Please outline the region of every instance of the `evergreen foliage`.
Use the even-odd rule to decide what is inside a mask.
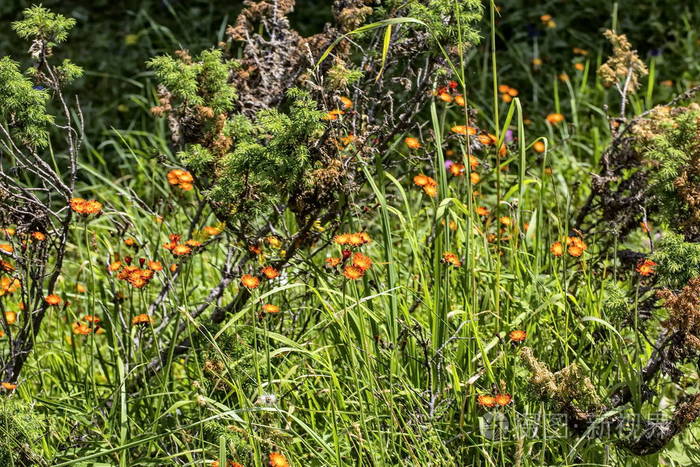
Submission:
[[[24,19],[13,23],[12,27],[21,38],[25,39],[46,41],[49,48],[66,40],[71,29],[75,26],[76,22],[74,18],[67,18],[62,15],[52,12],[41,6],[33,6],[24,10]]]
[[[23,144],[39,147],[47,147],[49,138],[48,125],[52,124],[54,119],[47,111],[46,106],[49,99],[48,91],[37,88],[30,80],[20,72],[18,64],[7,57],[2,57],[0,61],[0,114],[9,126],[10,134]]]

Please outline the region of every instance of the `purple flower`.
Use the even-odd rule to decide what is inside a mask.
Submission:
[[[508,144],[512,143],[514,139],[513,135],[513,131],[510,129],[508,129],[505,134],[504,140],[506,144]]]
[[[445,169],[449,170],[452,165],[454,165],[454,162],[452,160],[446,159],[444,165],[445,165]]]

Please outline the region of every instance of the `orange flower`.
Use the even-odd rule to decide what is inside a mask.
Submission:
[[[0,280],[0,297],[6,295],[10,295],[17,291],[17,290],[21,288],[21,283],[18,279],[14,279],[9,277],[2,277]]]
[[[588,51],[584,49],[578,47],[574,47],[572,50],[574,54],[581,55],[588,55]]]
[[[348,265],[343,269],[343,274],[347,279],[352,280],[356,280],[360,278],[364,275],[364,271],[359,267],[352,265]]]
[[[458,126],[453,126],[451,129],[452,132],[462,135],[475,135],[478,133],[477,132],[476,128],[470,126],[462,125],[456,125]]]
[[[353,102],[350,98],[343,96],[342,96],[338,98],[340,100],[342,104],[344,109],[349,109],[353,108]]]
[[[278,270],[271,266],[267,266],[263,268],[262,267],[261,272],[266,278],[271,280],[276,278],[281,274]]]
[[[189,191],[193,189],[193,185],[194,179],[191,173],[186,170],[182,169],[174,169],[169,171],[167,175],[167,180],[170,185],[177,186],[184,191]]]
[[[79,283],[77,284],[76,285],[76,292],[81,294],[87,292],[87,287],[83,284]]]
[[[352,265],[362,270],[363,272],[371,268],[372,264],[371,258],[358,252],[353,255],[352,261]]]
[[[508,226],[512,225],[512,220],[507,216],[503,216],[499,218],[500,223],[504,225],[504,226]]]
[[[545,143],[542,141],[537,141],[533,144],[533,148],[535,152],[541,153],[545,152],[546,148]]]
[[[507,92],[508,95],[512,97],[515,97],[519,95],[519,91],[518,90],[514,88],[510,88]]]
[[[451,252],[444,252],[443,255],[442,261],[447,264],[451,265],[457,268],[461,267],[462,264],[457,255]]]
[[[335,257],[330,257],[325,259],[326,265],[327,266],[333,268],[338,266],[341,262],[341,258]]]
[[[570,245],[567,249],[568,252],[571,256],[575,257],[579,257],[583,254],[584,250],[579,246],[575,245]]]
[[[87,216],[92,214],[97,215],[101,213],[104,206],[99,202],[95,200],[86,200],[82,198],[72,198],[70,201],[70,206],[73,211],[84,216]]]
[[[72,324],[72,331],[74,334],[81,335],[87,335],[91,333],[92,329],[87,325],[83,323],[79,323],[77,322]]]
[[[249,289],[253,289],[257,288],[260,284],[260,281],[258,277],[253,276],[249,274],[244,274],[241,278],[241,284],[245,287]]]
[[[498,86],[498,92],[501,93],[509,93],[507,92],[511,89],[510,88],[508,85],[502,84]]]
[[[39,241],[43,241],[46,239],[46,235],[44,233],[37,231],[35,233],[34,231],[31,235],[33,239]]]
[[[454,163],[449,167],[449,172],[454,176],[459,176],[463,175],[466,169],[464,165],[456,163]]]
[[[510,103],[512,100],[512,96],[511,96],[508,94],[502,94],[501,97],[502,101],[506,103]]]
[[[11,325],[15,323],[16,321],[16,313],[12,311],[6,311],[5,314],[5,319],[8,325]]]
[[[584,71],[585,67],[586,66],[582,63],[576,63],[575,65],[574,63],[574,68],[578,71]]]
[[[323,117],[323,120],[329,121],[333,121],[338,120],[339,116],[344,114],[345,112],[339,109],[335,109],[330,111]]]
[[[551,124],[557,124],[565,120],[565,116],[560,113],[551,113],[546,116],[546,121],[550,123]]]
[[[184,256],[189,254],[193,251],[192,250],[189,246],[182,244],[177,244],[171,251],[173,255],[180,256]]]
[[[17,387],[17,385],[12,383],[6,382],[4,382],[0,383],[1,387],[8,391],[12,391],[16,389]]]
[[[476,172],[471,172],[470,175],[470,182],[473,186],[474,185],[479,183],[481,179],[479,174]]]
[[[655,267],[658,264],[649,259],[645,259],[639,262],[636,267],[636,271],[643,276],[647,276],[655,274]]]
[[[278,313],[280,312],[280,308],[278,306],[271,304],[266,304],[262,306],[263,311],[266,313]]]
[[[15,269],[13,265],[9,262],[0,259],[0,272],[13,272]]]
[[[494,399],[497,405],[502,406],[502,407],[507,405],[511,403],[512,399],[512,396],[508,394],[497,394]]]
[[[0,245],[0,250],[4,251],[7,253],[13,253],[14,249],[12,245],[5,243],[1,244]]]
[[[283,454],[276,452],[272,452],[268,454],[269,464],[270,467],[289,467],[289,464],[286,458]]]
[[[359,232],[359,236],[360,235],[362,239],[364,244],[370,243],[372,240],[369,234],[368,233],[363,231],[364,232]]]
[[[587,248],[586,244],[580,237],[576,237],[572,236],[567,238],[566,243],[568,247],[567,250],[570,255],[576,257],[580,257]]]
[[[198,241],[193,239],[190,239],[185,242],[185,245],[194,248],[200,247],[202,244],[202,243]]]
[[[348,244],[355,247],[363,245],[365,243],[363,237],[359,234],[361,233],[352,233],[351,235],[350,233]]]
[[[163,266],[159,261],[155,261],[151,260],[152,261],[148,261],[148,267],[153,271],[161,271],[163,270]]]
[[[100,322],[102,320],[98,317],[93,315],[86,315],[83,319],[84,321],[96,324]]]
[[[219,227],[213,226],[206,226],[202,229],[206,235],[211,236],[215,236],[221,233],[222,231],[223,230]]]
[[[437,186],[438,185],[427,185],[423,187],[423,189],[424,193],[430,197],[436,197],[438,193]]]
[[[561,257],[564,253],[564,248],[562,244],[562,243],[557,241],[557,242],[552,243],[550,247],[550,251],[553,255],[557,257]]]
[[[47,304],[51,306],[57,306],[62,303],[62,299],[57,295],[53,294],[47,295],[44,299]]]
[[[480,405],[484,407],[494,407],[496,404],[496,399],[491,395],[479,395],[477,399],[477,400],[479,404]]]
[[[143,313],[136,316],[132,319],[132,325],[139,325],[148,324],[152,322],[151,318],[148,314],[144,313]]]
[[[450,94],[446,92],[443,92],[438,95],[438,98],[447,103],[451,103],[453,99],[453,98]]]
[[[520,330],[514,330],[509,333],[509,335],[511,342],[517,343],[521,343],[522,342],[526,339],[527,335],[526,331]]]
[[[407,147],[411,149],[418,149],[422,146],[418,138],[412,137],[406,137],[404,141]]]
[[[336,244],[340,245],[344,245],[348,244],[350,239],[350,235],[345,233],[341,234],[339,234],[335,236],[333,240]]]
[[[459,95],[455,96],[454,101],[458,106],[463,107],[465,106],[465,100],[462,94]]]
[[[490,210],[486,207],[480,206],[476,208],[476,213],[480,216],[487,216],[490,214]]]
[[[423,187],[430,184],[434,184],[434,180],[430,177],[427,176],[423,174],[419,174],[419,175],[414,176],[413,180],[414,184],[420,187]]]

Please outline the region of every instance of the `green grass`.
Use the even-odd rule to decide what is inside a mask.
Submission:
[[[533,431],[525,420],[558,413],[555,403],[537,396],[518,352],[525,345],[554,372],[576,363],[605,400],[621,383],[638,390],[621,410],[627,415],[641,412],[639,372],[653,351],[651,343],[663,317],[655,316],[641,328],[623,325],[605,306],[607,288],[619,289],[639,303],[640,277],[619,264],[597,236],[585,236],[588,248],[581,258],[552,256],[549,245],[572,233],[572,222],[589,192],[590,180],[611,137],[604,107],[617,108],[617,98],[602,86],[594,71],[606,56],[596,31],[586,36],[595,46],[556,39],[559,28],[533,39],[513,30],[549,11],[560,25],[580,20],[575,9],[533,11],[507,2],[501,15],[487,5],[483,44],[461,56],[453,77],[479,115],[470,123],[495,135],[499,143],[477,153],[481,180],[476,185],[443,169],[448,158],[468,165],[472,149],[449,129],[466,121],[464,108],[435,99],[425,113],[416,116],[424,125],[420,159],[398,139],[385,160],[402,161],[385,168],[379,159],[363,168],[367,179],[339,224],[318,225],[322,241],[300,252],[283,270],[283,277],[254,290],[246,304],[219,325],[210,325],[211,312],[236,298],[248,250],[225,231],[180,265],[177,275],[167,268],[176,261],[162,246],[170,233],[187,234],[218,223],[207,206],[200,211],[202,195],[168,186],[165,174],[173,167],[165,123],[144,118],[155,96],[150,76],[137,77],[141,94],[132,96],[131,124],[91,138],[81,162],[81,194],[98,199],[108,207],[100,218],[74,224],[66,265],[57,289],[70,306],[51,310],[14,397],[53,421],[43,439],[31,439],[32,447],[52,460],[46,465],[204,465],[229,458],[248,466],[266,466],[268,452],[283,452],[293,466],[354,465],[533,465],[693,465],[700,462],[693,425],[660,454],[636,458],[604,436],[566,437],[554,426]],[[672,88],[679,91],[698,79],[697,17],[690,11],[674,26],[675,38],[664,55],[650,60],[654,71],[629,106],[635,114],[670,99],[672,91],[659,82],[670,78],[677,62],[686,61]],[[353,282],[323,266],[325,256],[341,256],[341,248],[332,242],[332,233],[367,231],[374,241],[359,249],[375,262],[364,278]],[[116,255],[160,261],[167,267],[140,291],[115,278],[106,268]],[[226,263],[233,265],[234,280],[200,317],[192,314],[219,282]],[[656,381],[655,409],[671,414],[666,401],[676,399],[682,385]],[[71,325],[86,315],[100,316],[105,334],[72,335]],[[132,317],[148,311],[159,291],[172,280],[151,326],[131,326]],[[486,409],[478,405],[479,394],[510,393],[514,401],[504,408]],[[427,173],[440,183],[437,198],[427,197],[411,180],[418,173]],[[521,94],[508,105],[500,100],[498,84],[516,86]],[[494,416],[509,426],[500,436],[490,436],[487,423]],[[190,337],[194,348],[180,356],[173,347],[179,338]],[[623,246],[649,252],[643,235],[638,233]],[[452,268],[440,260],[447,250],[460,256],[462,267]],[[507,334],[516,328],[528,332],[524,344],[511,344]],[[494,150],[506,140],[507,129],[517,136],[500,159]],[[158,355],[166,357],[157,376],[143,370]],[[543,118],[552,111],[564,113],[566,122],[551,126]],[[263,303],[279,305],[281,313],[259,317]],[[688,368],[683,385],[697,387],[697,369]],[[535,52],[552,59],[539,69],[530,65]],[[588,56],[574,56],[570,47],[588,47]],[[540,139],[548,149],[542,155],[531,148]],[[3,298],[6,308],[15,309],[18,297]],[[476,206],[489,207],[490,216],[478,216]],[[498,219],[507,215],[512,224],[502,230]],[[124,238],[135,238],[138,250],[124,245]],[[280,253],[268,245],[264,252],[268,259]],[[625,25],[625,9],[617,10],[618,21]],[[572,62],[584,63],[585,71],[574,71]],[[258,270],[264,258],[248,260]],[[75,291],[78,283],[85,285],[87,293]],[[568,72],[568,82],[556,77]]]

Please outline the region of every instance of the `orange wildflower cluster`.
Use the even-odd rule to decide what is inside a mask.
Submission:
[[[176,186],[185,191],[189,191],[193,189],[193,184],[194,180],[192,175],[189,171],[182,169],[174,169],[168,172],[167,177],[168,183],[172,186]]]
[[[161,263],[157,261],[148,261],[147,267],[143,268],[146,263],[145,258],[140,260],[141,267],[131,264],[131,257],[126,257],[124,262],[116,260],[108,265],[108,272],[116,272],[117,279],[127,282],[134,287],[140,289],[146,286],[151,281],[154,276],[155,272],[162,271],[163,267]]]
[[[455,253],[449,252],[443,252],[442,262],[446,264],[451,265],[457,268],[461,267],[462,264],[458,257]]]
[[[164,244],[163,247],[171,252],[175,256],[186,256],[193,252],[193,248],[198,248],[203,244],[196,240],[192,239],[188,240],[184,243],[180,243],[181,235],[175,234],[169,234],[169,242]]]
[[[152,318],[147,314],[146,313],[142,313],[132,318],[132,325],[144,325],[149,324],[153,322]]]
[[[96,215],[101,214],[103,207],[102,203],[95,200],[88,200],[81,198],[72,198],[70,201],[70,206],[73,211],[83,216]]]
[[[566,238],[565,245],[566,243],[566,250],[568,254],[574,257],[580,257],[584,252],[587,248],[587,244],[579,237],[575,236],[571,236]],[[553,243],[550,247],[550,251],[554,256],[558,257],[563,256],[564,252],[564,245],[558,241]]]
[[[101,320],[98,316],[86,315],[81,322],[77,322],[73,323],[72,328],[72,332],[77,335],[88,335],[94,332],[96,334],[104,334],[105,330],[98,324]]]
[[[7,243],[3,243],[1,244],[0,245],[0,250],[1,250],[7,253],[13,253],[14,249],[12,245]]]
[[[419,174],[413,178],[414,184],[422,188],[425,194],[431,197],[437,196],[438,188],[438,184],[433,178],[423,174]]]
[[[336,235],[333,240],[337,245],[344,246],[359,247],[371,242],[371,237],[365,232],[358,232],[354,233],[345,233]]]
[[[336,268],[343,265],[343,275],[350,280],[357,280],[364,276],[365,272],[371,268],[372,264],[371,258],[359,252],[354,253],[349,249],[342,249],[342,257],[330,257],[325,259],[326,266],[330,268]],[[365,232],[358,232],[354,233],[345,233],[334,236],[333,242],[342,247],[360,247],[371,242],[371,237]]]
[[[483,407],[491,408],[497,406],[503,407],[509,405],[512,401],[512,395],[504,393],[499,394],[493,395],[487,394],[479,395],[477,399],[478,403]]]
[[[17,385],[9,382],[1,382],[0,385],[4,389],[8,391],[12,391],[16,389],[17,387]]]
[[[649,276],[655,274],[655,268],[657,265],[657,263],[649,259],[643,259],[645,260],[640,260],[636,267],[636,271],[643,276]]]
[[[498,85],[498,89],[502,101],[508,103],[512,102],[513,97],[519,96],[519,91],[516,89],[504,84]]]
[[[434,94],[441,100],[446,103],[451,103],[453,102],[459,106],[464,107],[465,105],[465,100],[463,95],[455,93],[459,85],[456,81],[450,81],[447,86],[439,87]]]

